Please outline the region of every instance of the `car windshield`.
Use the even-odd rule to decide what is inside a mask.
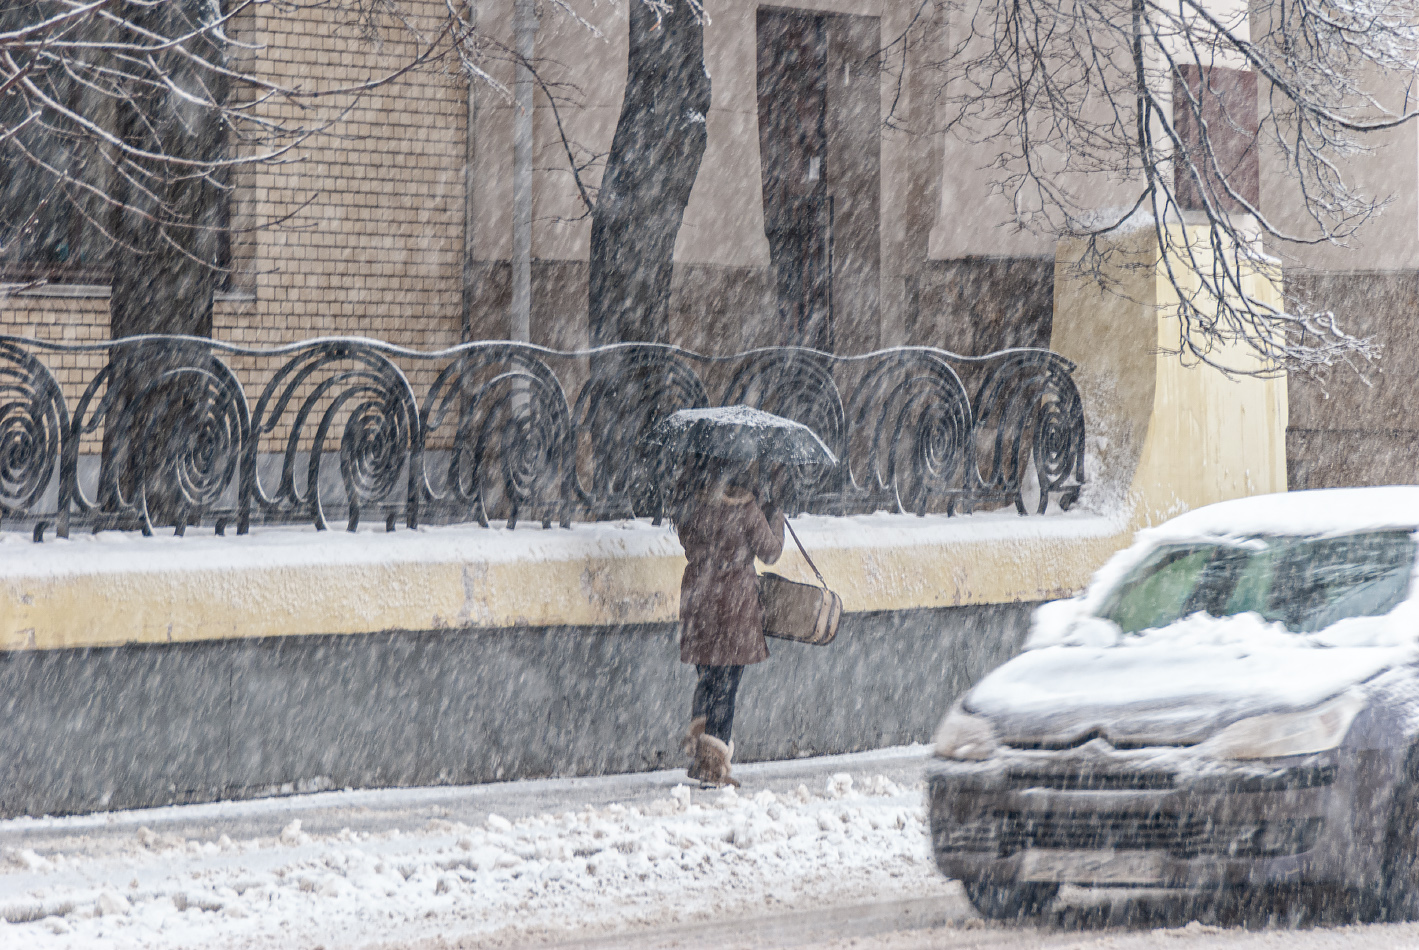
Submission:
[[[1411,532],[1387,531],[1326,538],[1259,537],[1233,543],[1176,544],[1158,547],[1111,592],[1099,614],[1129,633],[1161,627],[1200,611],[1219,618],[1253,611],[1270,622],[1280,622],[1293,632],[1317,632],[1346,617],[1385,615],[1407,596],[1417,546]]]

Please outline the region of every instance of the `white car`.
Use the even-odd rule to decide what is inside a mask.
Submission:
[[[1419,905],[1419,602],[1415,584],[1419,486],[1298,492],[1236,500],[1205,507],[1138,534],[1136,543],[1107,562],[1084,594],[1040,607],[1023,653],[990,673],[954,705],[939,728],[928,778],[933,849],[941,871],[963,881],[971,901],[988,918],[1020,917],[1044,911],[1062,884],[1215,889],[1324,885],[1394,917],[1413,917]]]

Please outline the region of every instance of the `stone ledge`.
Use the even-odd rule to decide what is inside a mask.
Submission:
[[[112,287],[108,284],[85,284],[58,282],[32,283],[0,283],[0,296],[11,295],[18,297],[72,299],[110,299]],[[249,290],[214,291],[213,302],[249,302],[257,300],[255,293]]]
[[[568,626],[600,627],[676,621],[683,553],[671,529],[639,521],[578,525],[571,529],[438,527],[409,531],[317,532],[309,528],[259,528],[247,536],[153,537],[113,532],[35,544],[21,534],[0,535],[0,650],[54,649],[315,634],[359,634],[385,631]],[[841,518],[803,516],[793,523],[848,613],[1036,601],[1067,595],[1085,583],[1093,569],[1128,539],[1128,521],[1083,512],[1021,517],[1012,510],[953,518],[882,514]],[[809,582],[812,575],[791,543],[774,571]]]

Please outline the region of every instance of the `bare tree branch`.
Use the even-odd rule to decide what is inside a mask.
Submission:
[[[1119,258],[1105,238],[1146,225],[1160,246],[1165,274],[1179,296],[1176,351],[1234,374],[1264,375],[1292,369],[1315,373],[1336,365],[1361,366],[1379,354],[1373,343],[1344,332],[1334,314],[1271,305],[1248,291],[1251,274],[1280,270],[1275,255],[1290,247],[1343,243],[1382,209],[1385,199],[1358,194],[1344,172],[1347,160],[1374,147],[1374,134],[1412,121],[1419,112],[1409,92],[1419,58],[1419,10],[1413,0],[1254,0],[1249,8],[1197,0],[927,0],[888,49],[913,50],[921,68],[931,73],[943,130],[996,150],[990,165],[996,189],[1014,205],[1016,226],[1044,235],[1085,241],[1080,271],[1107,285]],[[1291,195],[1259,201],[1257,163],[1263,158],[1284,169]],[[933,41],[950,36],[943,52],[933,54]],[[1235,360],[1238,345],[1252,357]]]

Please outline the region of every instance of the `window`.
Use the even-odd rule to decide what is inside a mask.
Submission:
[[[106,241],[90,219],[103,211],[98,199],[84,188],[83,183],[96,181],[101,163],[97,150],[62,117],[23,89],[14,86],[0,97],[0,279],[57,279],[82,282],[106,281]],[[48,96],[71,110],[101,119],[105,98],[82,84],[57,61],[30,63],[17,53],[21,66],[30,66],[29,78]],[[36,22],[59,11],[63,5],[47,0],[0,5],[0,32]]]
[[[1184,151],[1191,157],[1191,165],[1202,175],[1204,186],[1198,185],[1185,162],[1175,166],[1175,191],[1178,203],[1185,211],[1205,208],[1204,197],[1208,197],[1220,211],[1228,213],[1244,212],[1243,204],[1224,191],[1218,172],[1235,193],[1255,208],[1259,202],[1258,103],[1256,74],[1248,70],[1182,65],[1175,71],[1173,93],[1173,121]],[[1206,124],[1207,143],[1203,142],[1202,122]]]
[[[41,46],[11,54],[39,92],[14,83],[0,98],[0,281],[43,279],[71,283],[107,283],[110,278],[110,238],[116,210],[110,197],[121,193],[118,185],[128,181],[132,194],[151,190],[157,200],[182,208],[183,202],[164,193],[162,176],[131,167],[116,169],[99,136],[65,114],[81,115],[86,122],[121,137],[126,135],[116,117],[116,89],[143,88],[155,65],[126,59],[109,50],[67,48],[63,55]],[[45,21],[72,6],[60,0],[14,0],[0,3],[0,33]],[[222,229],[216,264],[227,267],[231,256],[226,228],[229,213],[224,192],[217,210]],[[75,23],[62,34],[66,40],[81,39],[106,21],[96,19]],[[163,126],[161,115],[132,124]],[[11,76],[0,65],[0,86]],[[125,70],[131,78],[119,80],[114,77]],[[157,151],[162,147],[139,143]]]
[[[1117,623],[1126,634],[1159,627],[1200,612],[1219,618],[1252,612],[1271,622],[1280,622],[1293,632],[1316,632],[1348,617],[1386,615],[1408,594],[1417,546],[1409,532],[1373,532],[1334,538],[1295,538],[1261,537],[1234,544],[1165,545],[1156,550],[1109,594],[1100,615]]]

